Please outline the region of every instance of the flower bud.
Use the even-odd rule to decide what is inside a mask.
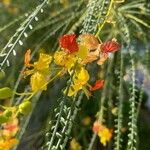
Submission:
[[[5,110],[4,113],[5,116],[9,118],[10,117],[12,116],[12,111],[8,110]]]
[[[30,101],[27,101],[23,102],[23,103],[19,105],[19,112],[24,115],[28,115],[32,109],[32,106]]]

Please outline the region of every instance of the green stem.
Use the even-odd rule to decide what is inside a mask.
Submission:
[[[71,85],[72,81],[75,71],[76,66],[77,62],[74,67],[74,69],[71,75],[69,84],[68,84],[65,95],[63,99],[62,106],[61,104],[59,115],[57,119],[57,120],[54,130],[52,134],[52,136],[49,143],[48,148],[48,150],[51,150],[53,145],[54,139],[55,139],[57,130],[59,125],[63,110],[64,106],[65,105],[69,90],[69,89]]]
[[[107,20],[107,18],[109,15],[111,11],[113,4],[114,0],[111,0],[111,1],[108,8],[107,14],[106,14],[104,22],[98,27],[98,30],[95,36],[98,37],[100,33],[102,30],[102,29],[104,26]]]
[[[89,145],[88,150],[92,150],[93,148],[93,146],[95,142],[97,136],[98,135],[94,133],[92,137],[91,141]]]
[[[115,142],[115,146],[114,150],[120,150],[121,148],[121,130],[122,126],[123,114],[122,109],[123,111],[123,56],[121,52],[121,56],[120,69],[120,74],[119,79],[120,77],[119,86],[119,91],[118,89],[119,93],[118,91],[119,97],[118,108],[118,112],[117,117],[118,115],[117,122],[117,127],[115,131],[116,131],[115,134],[116,132]]]
[[[70,121],[71,121],[72,110],[74,109],[76,100],[76,95],[73,100],[73,103],[72,103],[70,111],[69,111],[66,119],[68,120],[65,122],[65,126],[63,128],[61,132],[61,134],[62,132],[61,137],[58,141],[56,147],[56,149],[59,149],[62,139],[63,141],[64,136],[66,133],[66,131]]]
[[[100,108],[98,114],[98,121],[102,123],[104,122],[103,115],[104,115],[104,111],[105,107],[104,108],[105,99],[107,95],[107,86],[110,81],[108,80],[110,80],[109,76],[107,76],[106,79],[105,85],[103,91],[102,90],[102,95],[100,104]],[[88,150],[92,150],[93,148],[94,143],[96,139],[97,135],[93,133],[93,134],[92,138],[88,147]],[[107,74],[110,74],[111,72],[111,71],[113,64],[113,60],[111,60],[108,67],[107,72]]]
[[[76,103],[76,107],[71,118],[70,123],[68,127],[67,134],[66,136],[63,142],[62,149],[65,149],[65,147],[69,138],[67,135],[71,135],[70,134],[70,133],[72,129],[73,125],[73,121],[74,121],[76,117],[78,112],[78,108],[80,104],[84,94],[82,93],[84,92],[82,92],[79,97]]]

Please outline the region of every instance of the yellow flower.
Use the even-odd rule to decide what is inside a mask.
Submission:
[[[6,7],[10,5],[11,4],[11,0],[2,0],[2,2]]]
[[[118,111],[118,107],[114,107],[114,109],[113,107],[111,111],[113,115],[117,116]]]
[[[82,149],[80,144],[77,142],[75,138],[73,138],[70,143],[70,150],[81,150]]]
[[[79,50],[76,55],[83,60],[84,59],[87,57],[89,50],[88,49],[85,45],[81,45],[80,43],[79,48]]]
[[[18,144],[18,140],[14,138],[10,139],[5,139],[7,140],[1,139],[0,142],[0,150],[9,150],[14,146],[17,144]]]
[[[83,125],[87,126],[88,125],[91,123],[91,118],[88,116],[86,117],[82,120]]]
[[[49,73],[49,66],[52,60],[52,57],[49,55],[42,53],[40,53],[39,60],[38,61],[34,63],[34,69],[42,73],[47,74]]]
[[[78,70],[77,70],[73,78],[73,80],[74,84],[83,85],[85,85],[89,79],[89,75],[87,70],[83,67],[82,67]]]
[[[56,51],[54,55],[54,62],[58,65],[64,67],[68,69],[70,69],[74,66],[76,59],[74,54],[69,54],[63,51]]]
[[[67,0],[60,0],[60,2],[65,8],[69,6],[69,1]]]
[[[33,67],[33,69],[29,69],[24,72],[25,75],[27,76],[31,74],[32,74],[31,78],[30,79],[30,83],[32,90],[32,91],[45,90],[47,89],[47,85],[46,84],[50,75],[50,66],[49,66],[52,61],[52,56],[48,55],[49,54],[40,53],[40,54],[39,58],[37,62],[34,62],[34,64],[30,64],[30,55],[31,51],[29,50],[28,50],[25,55],[25,62],[24,60],[26,67]]]
[[[25,74],[28,75],[32,74],[33,73],[38,71],[43,74],[49,74],[49,66],[52,61],[52,56],[48,55],[49,54],[40,53],[40,54],[39,58],[37,62],[34,62],[34,64],[30,64],[30,60],[31,56],[30,57],[31,52],[30,48],[25,54],[24,62],[26,67],[28,68],[32,67],[34,68],[26,71],[25,70]]]
[[[106,127],[104,126],[103,125],[103,129],[101,129],[98,133],[99,138],[100,136],[100,142],[105,146],[106,146],[106,142],[110,141],[110,140],[112,136],[112,131]]]
[[[31,84],[32,91],[44,90],[48,89],[47,88],[46,84],[47,82],[46,76],[39,72],[35,72],[31,77],[30,82],[30,86]]]
[[[70,87],[69,89],[68,96],[74,96],[72,95],[77,94],[78,91],[82,89],[84,85],[86,85],[89,79],[89,75],[87,70],[85,68],[81,67],[78,71],[77,69],[73,78],[73,83]]]

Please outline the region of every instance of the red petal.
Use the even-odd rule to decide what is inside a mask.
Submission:
[[[101,44],[100,48],[101,52],[105,53],[118,51],[120,48],[121,47],[119,43],[115,41],[106,41],[108,42],[103,42],[105,43]]]
[[[103,88],[104,84],[104,80],[97,80],[95,84],[95,85],[90,88],[90,91],[93,91]]]
[[[69,53],[73,53],[78,51],[79,50],[78,43],[76,41],[76,35],[74,34],[69,34],[65,35],[64,34],[61,38],[60,36],[59,43],[61,48],[64,48],[65,51]]]

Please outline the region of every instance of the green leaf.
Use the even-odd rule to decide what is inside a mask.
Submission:
[[[5,99],[9,98],[13,95],[13,91],[9,88],[7,87],[3,87],[5,88],[1,88],[0,91],[0,99]]]

